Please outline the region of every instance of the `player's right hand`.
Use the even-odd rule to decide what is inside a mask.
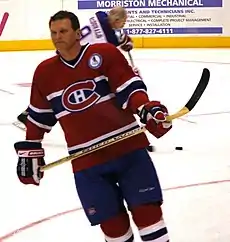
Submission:
[[[168,116],[168,111],[166,107],[159,102],[157,101],[152,101],[142,106],[138,114],[142,123],[146,124],[146,129],[151,133],[157,138],[159,138],[166,134],[172,127],[172,123],[167,121],[166,120],[166,116]]]
[[[138,67],[132,67],[134,73],[140,77],[142,78],[140,71]]]
[[[125,36],[125,37],[123,41],[120,45],[120,47],[123,51],[127,52],[132,50],[133,48],[133,42],[130,36],[126,35]]]
[[[27,184],[39,185],[40,181],[43,177],[44,173],[39,171],[39,167],[45,165],[44,156],[44,150],[40,142],[21,141],[14,144],[14,147],[16,151],[18,156],[17,171],[17,175],[21,183],[28,185]]]

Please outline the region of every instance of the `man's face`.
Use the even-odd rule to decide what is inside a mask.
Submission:
[[[61,19],[63,20],[58,20],[51,22],[50,28],[51,38],[53,42],[53,43],[57,50],[69,50],[75,43],[76,45],[76,41],[80,39],[80,30],[73,30],[71,23],[72,22],[68,19]]]
[[[117,29],[122,29],[124,26],[127,20],[127,16],[126,16],[122,19],[116,20],[114,24],[114,28]]]

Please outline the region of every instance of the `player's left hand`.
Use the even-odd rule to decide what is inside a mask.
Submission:
[[[120,46],[121,49],[126,52],[131,51],[133,48],[133,42],[130,36],[126,35],[124,40]]]
[[[146,126],[147,130],[151,133],[157,138],[159,138],[166,134],[172,127],[172,123],[167,121],[166,120],[166,116],[168,116],[168,111],[166,107],[159,102],[157,101],[151,101],[143,106],[138,114],[142,123],[146,124]]]
[[[45,165],[44,156],[44,150],[40,142],[21,141],[16,143],[15,142],[14,146],[18,156],[17,173],[19,180],[24,184],[28,184],[39,185],[40,181],[43,177],[44,173],[39,171],[39,167]]]

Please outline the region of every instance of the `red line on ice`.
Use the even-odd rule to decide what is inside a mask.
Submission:
[[[7,234],[1,237],[0,238],[0,242],[2,242],[16,235],[19,233],[36,226],[40,224],[54,219],[65,215],[71,213],[82,210],[82,208],[80,207],[74,209],[65,211],[42,219],[28,224]],[[230,182],[230,180],[217,180],[215,181],[203,182],[191,184],[184,185],[171,187],[162,190],[167,191],[176,190],[194,187],[211,185]]]

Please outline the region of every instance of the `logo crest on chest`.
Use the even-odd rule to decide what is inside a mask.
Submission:
[[[77,112],[82,111],[88,108],[93,105],[100,99],[100,95],[95,91],[96,89],[96,85],[94,81],[92,80],[85,80],[87,81],[82,81],[75,83],[71,85],[65,89],[62,95],[62,104],[66,110],[67,110],[71,112]]]

